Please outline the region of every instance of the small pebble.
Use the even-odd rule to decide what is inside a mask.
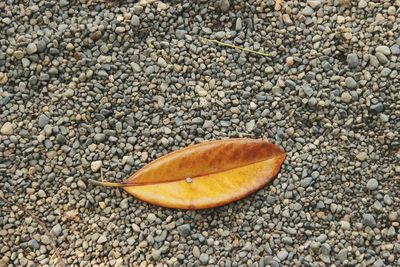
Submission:
[[[372,178],[368,180],[367,185],[367,189],[373,191],[371,190],[376,190],[378,188],[379,184],[377,180],[373,178]]]
[[[91,170],[94,172],[96,172],[100,170],[102,166],[102,161],[95,161],[91,163]]]

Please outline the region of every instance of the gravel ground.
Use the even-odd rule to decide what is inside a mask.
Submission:
[[[0,266],[38,266],[53,265],[56,259],[51,240],[31,217],[17,208],[16,203],[33,212],[54,235],[62,258],[67,265],[88,266],[400,266],[400,179],[400,140],[400,81],[400,0],[369,1],[331,0],[285,1],[280,11],[274,11],[274,0],[230,1],[176,1],[145,3],[118,1],[103,4],[93,1],[59,0],[55,1],[33,0],[29,3],[6,0],[0,2],[0,196],[15,204],[0,203]],[[220,208],[200,211],[183,211],[160,208],[136,200],[121,190],[95,187],[86,183],[89,178],[100,179],[100,168],[106,180],[119,181],[152,160],[176,149],[201,141],[228,137],[267,138],[283,147],[289,153],[280,173],[272,184],[243,200]],[[204,42],[199,36],[227,42],[258,51],[272,53],[269,58]]]

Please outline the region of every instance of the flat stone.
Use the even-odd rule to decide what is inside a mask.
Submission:
[[[3,135],[12,135],[14,131],[14,129],[13,124],[9,122],[5,122],[2,126],[0,130],[0,133]]]

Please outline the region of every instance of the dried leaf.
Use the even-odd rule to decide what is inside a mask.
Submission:
[[[113,183],[90,181],[97,185],[121,187],[130,194],[139,199],[160,206],[184,209],[201,209],[219,206],[238,200],[261,188],[276,176],[285,158],[285,152],[277,146],[262,140],[240,139],[229,139],[218,141],[212,141],[190,146],[186,148],[173,152],[150,163],[121,183]]]

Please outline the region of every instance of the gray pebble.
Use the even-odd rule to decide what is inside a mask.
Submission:
[[[308,96],[312,96],[314,93],[313,88],[308,84],[304,84],[302,87],[304,93]]]
[[[38,120],[38,125],[40,128],[44,128],[49,122],[50,121],[48,117],[44,114],[40,114],[42,115],[39,115]]]
[[[181,225],[176,228],[180,235],[184,237],[187,237],[191,232],[191,228],[190,224],[184,224],[182,225]]]
[[[235,30],[237,31],[241,31],[242,29],[242,20],[241,18],[237,18],[235,26]]]
[[[51,242],[51,238],[50,240],[49,236],[45,235],[43,235],[40,237],[40,241],[45,245],[49,245]]]
[[[157,218],[157,216],[155,214],[151,213],[149,213],[147,217],[147,221],[150,223],[153,223]]]
[[[177,29],[175,35],[176,33],[176,37],[179,39],[184,39],[187,33],[187,31],[185,30]]]
[[[108,241],[107,237],[104,235],[100,235],[100,236],[97,240],[97,244],[102,244]]]
[[[37,44],[36,42],[38,52],[41,53],[45,51],[47,47],[47,46],[46,42],[42,39],[41,39],[39,40],[38,40]]]
[[[277,255],[277,256],[281,261],[285,260],[288,256],[288,252],[286,250],[282,250],[278,252]]]
[[[359,62],[357,54],[353,53],[349,54],[348,53],[347,60],[347,64],[348,64],[350,68],[356,68],[358,66]]]
[[[136,62],[131,62],[130,64],[133,71],[137,73],[141,72],[142,70],[142,69],[139,64],[135,63]]]
[[[161,57],[159,57],[157,63],[159,66],[164,68],[168,66],[167,62]]]
[[[135,27],[139,26],[140,24],[140,18],[136,15],[132,15],[131,21],[131,25]]]
[[[347,259],[348,251],[348,249],[344,248],[340,250],[337,255],[337,259],[342,263]]]
[[[219,7],[222,12],[228,12],[230,7],[230,1],[228,0],[219,0]]]
[[[307,0],[307,3],[311,8],[316,9],[320,8],[320,7],[322,4],[322,0]]]
[[[308,187],[310,184],[311,186],[311,184],[313,180],[311,177],[309,177],[302,179],[300,182],[300,186],[304,188]]]
[[[376,47],[375,51],[383,54],[387,56],[391,54],[391,51],[389,47],[387,46],[379,46],[377,47]]]
[[[148,66],[147,68],[146,66],[145,73],[147,76],[153,73],[155,70],[154,66]]]
[[[325,243],[321,245],[320,249],[320,253],[325,255],[329,255],[331,252],[331,248],[329,244]]]
[[[152,251],[152,258],[157,261],[160,260],[161,256],[161,250],[156,249]]]
[[[395,44],[390,47],[391,53],[391,54],[396,55],[400,55],[400,45],[396,44]]]
[[[97,30],[99,31],[96,31],[90,34],[90,38],[95,41],[96,41],[102,38],[103,35],[101,31]]]
[[[389,59],[382,53],[381,52],[377,52],[375,55],[377,59],[380,64],[385,65],[389,62]],[[379,66],[375,63],[373,64],[377,67]]]
[[[375,190],[377,189],[379,185],[377,180],[373,178],[371,179],[369,179],[367,183],[367,189],[373,191],[371,190]]]
[[[101,133],[98,133],[94,135],[94,139],[98,142],[102,142],[106,141],[107,138],[105,134]]]
[[[37,52],[38,51],[37,47],[35,43],[29,43],[26,48],[26,52],[29,54],[33,54]]]
[[[32,249],[37,250],[35,249],[39,249],[40,245],[39,244],[35,239],[31,239],[28,243],[28,246]]]
[[[376,225],[377,225],[374,217],[373,214],[364,214],[363,217],[363,224],[366,226],[368,226],[372,228],[376,227]]]
[[[347,77],[345,80],[345,84],[347,88],[352,89],[356,89],[357,87],[357,82],[351,77]]]
[[[306,16],[312,16],[314,13],[314,11],[311,7],[307,6],[302,10],[302,14]]]
[[[383,104],[379,102],[379,103],[371,105],[370,108],[370,110],[374,112],[379,113],[383,112],[384,108]]]
[[[392,205],[393,203],[393,201],[390,195],[386,194],[384,196],[384,201],[385,205]]]
[[[209,258],[208,254],[202,253],[199,258],[201,264],[205,265],[208,264]]]
[[[56,224],[52,229],[51,232],[57,237],[61,234],[62,230],[62,228],[60,224]]]
[[[67,0],[60,0],[59,3],[61,7],[63,7],[69,5],[69,1]]]

